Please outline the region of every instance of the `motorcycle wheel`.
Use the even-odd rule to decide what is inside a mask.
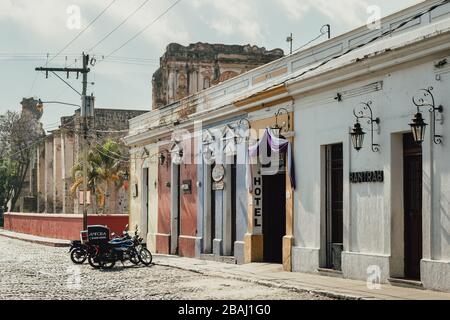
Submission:
[[[100,261],[100,265],[101,269],[104,269],[105,270],[113,268],[115,265],[115,261],[113,260],[109,261]]]
[[[146,266],[148,266],[152,264],[152,256],[151,252],[147,249],[146,248],[142,248],[139,252],[139,260]]]
[[[130,257],[129,261],[135,265],[138,265],[140,262],[139,256],[138,252],[134,251],[130,256]]]
[[[85,250],[78,248],[75,249],[71,251],[70,257],[73,263],[76,264],[82,264],[86,261],[87,257],[87,253]]]
[[[100,269],[101,267],[100,263],[94,261],[94,257],[91,255],[89,255],[88,259],[88,263],[95,269]]]

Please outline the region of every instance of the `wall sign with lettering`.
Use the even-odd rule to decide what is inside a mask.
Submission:
[[[384,182],[384,171],[369,171],[365,172],[354,172],[350,173],[350,182],[353,183],[379,183]]]
[[[263,230],[262,231],[263,215],[262,200],[263,200],[262,196],[263,190],[262,176],[258,167],[257,169],[253,171],[253,229],[253,234],[257,235],[261,235]],[[256,165],[252,167],[257,167]]]

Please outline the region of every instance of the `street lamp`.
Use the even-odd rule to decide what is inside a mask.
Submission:
[[[46,104],[57,104],[71,106],[77,107],[81,108],[81,106],[76,104],[69,103],[58,101],[42,101],[40,98],[38,101],[38,105],[37,105],[39,108],[43,108],[43,105]]]
[[[165,162],[166,158],[163,153],[161,153],[158,158],[160,166],[163,166]]]
[[[361,125],[360,124],[358,120],[355,124],[353,129],[351,133],[350,133],[353,146],[355,150],[359,151],[362,149],[365,135],[366,134],[362,129]]]
[[[414,140],[417,143],[422,144],[424,141],[425,136],[426,128],[428,125],[424,120],[422,116],[422,113],[418,112],[412,120],[414,122],[410,123],[410,124]]]
[[[438,145],[442,143],[442,136],[436,134],[436,113],[443,113],[443,106],[441,105],[436,108],[434,95],[432,93],[434,87],[430,87],[427,89],[421,89],[420,91],[421,95],[414,96],[412,100],[417,109],[417,112],[413,121],[410,125],[412,131],[413,137],[415,142],[421,144],[424,142],[426,128],[428,124],[424,120],[419,108],[423,107],[430,107],[429,111],[431,115],[433,142]]]
[[[369,101],[365,103],[361,103],[362,108],[358,110],[355,108],[353,112],[356,118],[356,122],[352,131],[350,134],[351,136],[353,146],[355,150],[359,151],[363,148],[364,137],[366,133],[363,131],[359,120],[363,119],[367,119],[367,123],[371,125],[371,147],[373,152],[379,152],[380,145],[374,143],[374,126],[375,122],[378,126],[380,123],[380,118],[374,118],[373,113],[371,106],[373,101]]]

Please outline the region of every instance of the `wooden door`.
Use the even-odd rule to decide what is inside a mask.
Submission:
[[[326,267],[341,271],[341,253],[343,250],[343,144],[335,144],[327,147],[326,164],[326,181],[327,179],[326,188],[327,205],[326,208],[326,230],[327,256]]]
[[[415,143],[411,134],[405,134],[403,143],[404,149],[404,240],[405,274],[405,278],[409,279],[420,280],[420,262],[422,258],[422,192],[423,188],[422,165],[422,150],[420,145]]]
[[[231,250],[231,255],[234,255],[234,245],[236,241],[236,235],[237,223],[236,219],[237,211],[237,158],[235,155],[233,164],[231,166],[231,182],[232,186],[231,203],[231,222],[232,228],[231,243],[232,243],[231,247],[232,251]]]

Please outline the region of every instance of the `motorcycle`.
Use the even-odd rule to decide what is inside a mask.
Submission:
[[[72,240],[70,246],[69,251],[72,262],[76,264],[83,264],[86,260],[88,257],[89,248],[87,244],[83,244],[81,240]]]
[[[81,240],[72,240],[69,249],[70,257],[73,263],[78,264],[83,264],[86,260],[90,254],[92,254],[95,249],[88,240],[88,232],[89,231],[85,230],[80,232],[80,236]]]
[[[76,264],[83,264],[87,260],[89,256],[95,254],[96,246],[89,242],[88,231],[89,230],[85,230],[80,232],[80,236],[81,240],[71,240],[69,251],[72,262]],[[117,237],[112,240],[119,240],[125,238],[119,238]],[[98,226],[90,226],[90,228],[94,227],[100,227]],[[100,268],[97,264],[95,267]],[[123,234],[127,233],[123,230]],[[113,232],[110,236],[114,236]],[[126,231],[128,227],[126,224]],[[108,233],[109,235],[109,230]]]
[[[138,236],[138,229],[136,226],[134,237],[132,237],[124,230],[124,237],[111,240],[106,242],[100,243],[95,246],[95,252],[89,255],[88,260],[91,266],[95,268],[108,269],[113,268],[117,261],[121,261],[123,263],[128,260],[136,265],[141,262],[148,267],[152,262],[152,256],[149,250],[142,245],[143,239]]]

